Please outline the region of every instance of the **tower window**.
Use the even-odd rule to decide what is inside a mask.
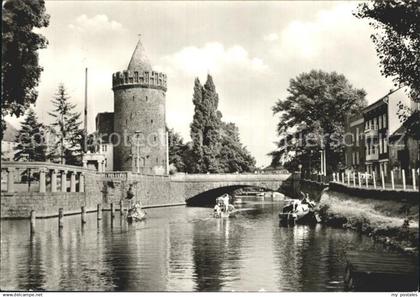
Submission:
[[[158,160],[158,156],[156,159],[156,164],[159,164]]]
[[[152,118],[151,123],[153,123],[153,119]]]
[[[155,137],[154,135],[154,141],[158,140],[157,139],[156,135]]]
[[[146,95],[145,99],[147,103],[148,100],[148,97]]]
[[[128,124],[128,120],[126,118],[126,126]]]
[[[133,96],[132,98],[133,102],[135,100],[135,96]]]

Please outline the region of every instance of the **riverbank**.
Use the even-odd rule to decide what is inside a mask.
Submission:
[[[419,213],[418,204],[411,204],[390,200],[382,200],[356,197],[343,193],[334,191],[327,188],[322,191],[318,207],[320,216],[323,223],[329,226],[352,229],[356,231],[369,236],[376,240],[392,248],[408,254],[418,255],[419,227]]]

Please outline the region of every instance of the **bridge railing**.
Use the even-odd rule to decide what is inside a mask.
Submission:
[[[42,193],[47,191],[52,192],[84,192],[85,173],[94,172],[93,170],[77,166],[45,162],[27,162],[3,161],[1,164],[1,176],[2,192],[14,193],[15,192],[38,192]],[[70,187],[68,188],[68,183]]]
[[[288,178],[291,174],[286,174],[281,174],[177,174],[170,176],[172,181],[266,181],[268,180],[273,181],[284,180]]]

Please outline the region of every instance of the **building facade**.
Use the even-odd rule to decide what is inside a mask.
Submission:
[[[385,97],[378,100],[364,109],[363,113],[364,121],[365,154],[365,158],[366,172],[371,174],[373,171],[377,172],[384,171],[385,175],[389,168],[388,141],[387,137],[388,133],[388,119],[389,115],[388,110],[388,104],[386,101],[386,97]]]
[[[345,125],[346,145],[345,156],[347,169],[362,172],[366,172],[370,173],[383,171],[385,176],[390,175],[390,170],[400,169],[415,169],[419,167],[419,142],[407,136],[404,128],[398,115],[399,105],[402,104],[413,109],[418,108],[419,104],[413,104],[408,97],[405,89],[400,88],[390,92],[364,109],[361,115],[358,115],[348,118]]]
[[[345,161],[347,169],[354,171],[365,171],[365,156],[364,133],[364,127],[365,127],[363,114],[362,114],[347,118],[345,128],[346,132],[345,137]]]
[[[1,143],[1,160],[6,161],[12,161],[16,152],[15,146],[16,147],[17,146],[16,137],[18,133],[17,129],[10,124],[10,123],[6,121],[6,129],[5,129]]]

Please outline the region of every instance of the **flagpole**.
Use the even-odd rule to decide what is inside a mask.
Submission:
[[[84,111],[84,146],[83,150],[85,154],[87,151],[87,106],[88,100],[87,96],[88,82],[88,69],[86,66],[85,71],[85,92]]]

